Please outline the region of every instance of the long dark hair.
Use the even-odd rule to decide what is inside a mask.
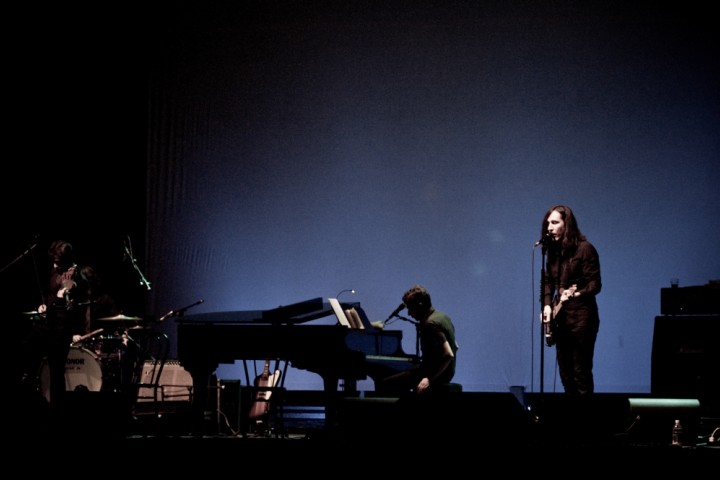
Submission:
[[[72,244],[64,240],[54,240],[51,244],[48,250],[48,256],[51,262],[56,263],[59,269],[63,270],[68,268],[74,264],[74,256]]]
[[[548,220],[553,211],[557,211],[561,216],[565,224],[564,234],[557,244],[562,251],[570,251],[575,250],[579,242],[586,240],[586,238],[579,228],[575,215],[570,207],[563,205],[555,205],[548,210],[544,216],[541,228],[541,239],[547,234]]]

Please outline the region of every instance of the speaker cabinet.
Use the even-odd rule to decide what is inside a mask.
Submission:
[[[661,314],[666,315],[720,315],[720,284],[710,285],[704,286],[674,287],[661,289]]]
[[[657,316],[655,322],[652,351],[651,393],[656,397],[699,399],[703,407],[717,409],[720,405],[720,329],[720,315],[708,316]]]
[[[243,398],[240,380],[219,380],[220,388],[219,392],[220,398],[218,416],[218,430],[220,434],[235,436],[243,432],[244,425],[243,424],[242,409],[247,400]]]

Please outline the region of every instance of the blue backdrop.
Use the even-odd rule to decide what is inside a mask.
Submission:
[[[456,380],[468,391],[506,391],[514,385],[538,392],[540,371],[539,284],[540,249],[534,249],[544,211],[558,202],[573,207],[581,228],[600,253],[604,289],[598,297],[601,321],[595,359],[597,391],[649,393],[654,317],[660,314],[660,290],[677,277],[681,286],[702,285],[720,277],[720,171],[718,30],[710,11],[646,2],[343,2],[281,2],[247,1],[105,12],[94,22],[80,22],[67,10],[17,18],[46,45],[43,50],[27,46],[12,70],[17,102],[11,134],[19,166],[6,171],[6,183],[20,188],[2,193],[8,231],[4,256],[8,264],[40,232],[44,241],[64,235],[100,267],[125,304],[125,312],[151,318],[203,299],[190,313],[267,309],[317,297],[334,297],[345,288],[340,300],[360,302],[371,320],[384,320],[400,301],[402,293],[415,282],[429,287],[435,305],[455,320],[460,347]],[[8,310],[30,310],[38,303],[32,274],[17,292],[5,289]],[[128,235],[153,290],[143,291],[123,252]],[[285,383],[290,388],[322,388],[319,375],[290,369]],[[554,367],[554,349],[545,349],[545,391],[562,391]],[[415,328],[402,321],[387,326],[402,330],[405,352],[415,352]],[[221,378],[244,378],[239,363],[218,368]],[[26,258],[3,273],[3,279],[34,269]],[[175,322],[160,324],[175,339]]]

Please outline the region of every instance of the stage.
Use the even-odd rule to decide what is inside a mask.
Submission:
[[[284,392],[261,430],[243,417],[250,389],[229,389],[216,402],[210,402],[201,419],[195,418],[189,402],[170,402],[156,411],[153,405],[128,410],[117,397],[99,392],[72,392],[61,412],[53,412],[43,400],[26,394],[13,408],[14,430],[11,445],[25,455],[50,449],[56,453],[78,454],[90,462],[119,455],[134,462],[145,456],[167,471],[191,466],[225,465],[258,457],[274,469],[313,472],[312,463],[332,460],[353,462],[347,468],[366,468],[368,464],[401,454],[416,467],[424,460],[413,453],[425,451],[451,455],[456,466],[475,467],[489,463],[527,473],[538,467],[549,472],[557,462],[592,461],[592,468],[602,469],[625,462],[638,471],[683,465],[693,469],[720,459],[720,423],[716,406],[704,406],[696,399],[667,399],[628,394],[596,394],[590,403],[577,405],[562,394],[521,394],[498,392],[457,392],[431,402],[416,403],[366,392],[340,396],[335,405],[332,426],[325,421],[322,391]],[[672,423],[680,418],[685,429],[681,445],[671,445]],[[292,465],[282,462],[282,458],[302,459],[301,463]]]

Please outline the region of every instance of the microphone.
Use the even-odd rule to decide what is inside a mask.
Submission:
[[[400,311],[401,311],[405,308],[405,304],[403,303],[401,303],[389,316],[385,321],[386,322],[392,318],[398,315]]]
[[[174,310],[170,310],[170,311],[161,317],[160,318],[158,321],[159,322],[163,322],[168,318],[174,317],[176,315],[176,311]]]
[[[189,305],[176,310],[172,310],[170,311],[159,319],[158,322],[162,322],[169,318],[184,315],[185,311],[191,308],[200,304],[204,303],[204,299],[201,299]]]
[[[27,255],[29,253],[34,249],[36,248],[39,242],[41,236],[40,234],[36,234],[34,238],[33,243],[29,245],[27,249],[23,253],[21,256]]]
[[[552,240],[552,236],[550,233],[546,233],[541,239],[536,242],[535,241],[534,247],[548,243]]]

